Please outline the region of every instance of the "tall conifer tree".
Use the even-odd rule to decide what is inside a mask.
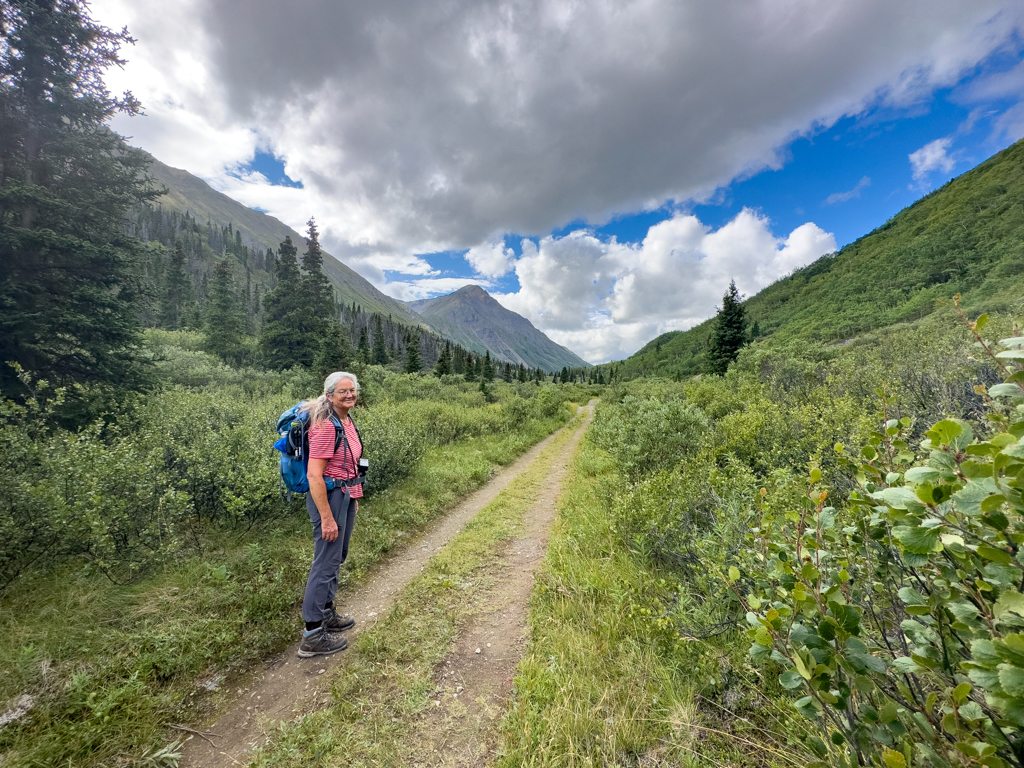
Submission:
[[[296,257],[297,251],[290,237],[286,237],[279,248],[275,271],[275,287],[266,293],[263,300],[265,316],[260,336],[260,349],[267,366],[281,370],[297,365],[311,365],[315,351],[315,345],[311,345],[304,322],[308,314],[305,310],[301,286],[301,278]]]
[[[380,315],[374,314],[374,323],[372,347],[372,363],[379,365],[387,365],[389,360],[382,322]]]
[[[326,323],[337,322],[337,316],[334,299],[333,286],[322,270],[323,256],[315,220],[311,218],[307,223],[307,233],[306,237],[307,249],[302,258],[303,275],[301,280],[304,304],[315,320],[323,324],[323,332],[326,332]]]
[[[236,365],[240,363],[244,352],[243,339],[245,321],[236,292],[229,262],[225,258],[215,266],[209,297],[206,305],[205,344],[207,351],[217,355],[226,362]]]
[[[121,45],[132,40],[126,32],[114,32],[92,21],[84,4],[70,0],[5,0],[0,7],[0,220],[0,390],[18,395],[25,392],[9,362],[56,383],[101,382],[127,387],[140,383],[140,243],[123,232],[128,212],[157,196],[145,172],[150,160],[145,154],[126,145],[107,123],[116,113],[135,114],[141,105],[128,93],[120,100],[109,95],[102,78],[107,67],[123,63],[118,54]]]
[[[452,355],[450,342],[446,341],[439,356],[436,364],[434,370],[435,375],[439,377],[452,374]]]
[[[366,326],[364,324],[360,329],[358,344],[358,357],[361,363],[366,364],[370,364],[370,350]]]
[[[467,382],[473,382],[478,380],[477,372],[477,361],[475,361],[471,353],[467,352],[465,362],[465,371],[464,375]]]
[[[186,268],[187,261],[181,240],[177,240],[171,255],[165,276],[163,293],[161,300],[158,322],[162,327],[174,330],[182,327],[188,307],[194,300],[192,284]]]
[[[489,350],[486,350],[481,373],[483,381],[490,383],[495,379],[495,373],[493,363],[490,356]]]
[[[704,369],[707,373],[721,375],[727,371],[729,364],[735,360],[743,346],[747,344],[745,310],[733,279],[723,297],[722,307],[717,313],[709,345],[705,354]]]
[[[319,377],[323,378],[335,371],[346,370],[352,360],[352,349],[347,331],[338,323],[331,323],[323,338],[319,349],[314,359],[313,367]]]
[[[422,364],[419,346],[420,346],[420,339],[418,335],[414,333],[409,338],[407,343],[405,373],[420,373],[422,368]]]

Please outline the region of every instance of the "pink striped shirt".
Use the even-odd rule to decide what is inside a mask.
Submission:
[[[346,450],[345,441],[341,441],[336,454],[334,450],[336,432],[334,424],[328,419],[310,428],[309,435],[310,450],[309,455],[311,459],[329,459],[324,472],[326,476],[343,479],[350,479],[358,475],[356,462],[362,455],[362,446],[351,418],[346,418],[343,424],[346,439],[350,450]],[[363,494],[363,485],[353,485],[351,489],[351,498],[361,498]]]

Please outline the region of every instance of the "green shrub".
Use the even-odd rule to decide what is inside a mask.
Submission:
[[[804,741],[824,765],[883,765],[894,768],[916,765],[1020,766],[1024,749],[1024,455],[1024,337],[1002,340],[1002,351],[977,341],[1005,375],[1006,383],[978,391],[990,405],[989,422],[996,432],[979,440],[969,422],[946,418],[929,429],[920,447],[927,460],[920,463],[907,438],[912,432],[911,418],[887,418],[856,456],[837,444],[842,467],[856,483],[847,506],[831,507],[820,469],[812,467],[806,492],[795,506],[765,510],[727,577],[747,611],[752,659],[781,665],[780,684],[795,693],[794,709],[820,728]],[[977,333],[984,325],[984,317],[970,327]]]
[[[699,408],[676,397],[663,400],[626,395],[618,405],[602,407],[592,430],[593,439],[616,458],[621,472],[631,483],[645,475],[674,468],[685,456],[696,454],[709,440],[711,432],[710,422]]]

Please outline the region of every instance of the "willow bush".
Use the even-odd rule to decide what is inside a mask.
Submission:
[[[991,387],[976,385],[988,406],[988,435],[979,439],[969,421],[945,418],[929,428],[917,448],[910,441],[912,418],[886,418],[858,452],[835,445],[842,468],[856,485],[845,504],[833,507],[819,467],[812,467],[801,503],[779,512],[765,512],[747,536],[746,546],[727,575],[746,611],[753,660],[778,663],[781,687],[797,692],[794,708],[819,726],[805,741],[823,765],[948,766],[1024,766],[1024,539],[1024,338],[1018,335],[990,345],[981,336],[987,317],[970,324],[981,353],[989,356],[1006,381]]]

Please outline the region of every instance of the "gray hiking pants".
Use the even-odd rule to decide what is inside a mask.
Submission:
[[[303,620],[309,622],[323,621],[325,605],[334,599],[337,591],[340,565],[346,560],[352,530],[354,526],[356,505],[350,494],[350,488],[336,488],[328,492],[328,502],[338,529],[338,537],[332,542],[324,541],[321,534],[321,517],[311,494],[306,495],[306,506],[313,526],[314,546],[314,555],[305,591],[302,609]]]

